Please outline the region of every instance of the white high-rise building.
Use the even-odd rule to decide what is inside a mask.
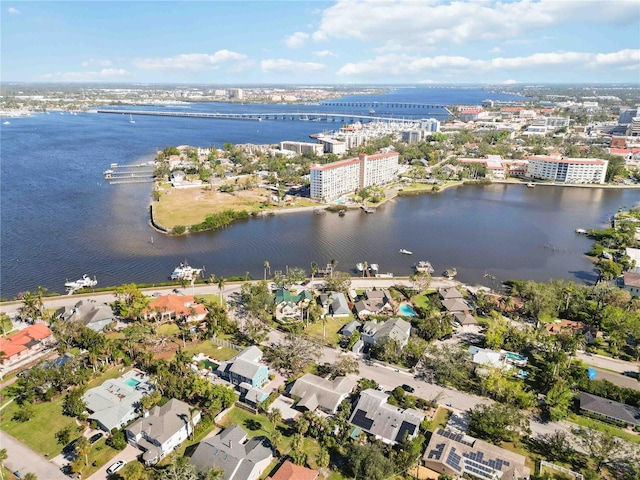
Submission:
[[[323,165],[316,164],[310,168],[311,198],[322,201],[331,201],[346,193],[353,193],[358,189],[374,185],[382,185],[397,179],[399,153],[393,152],[370,155],[362,154],[357,158],[348,159]]]
[[[553,154],[549,156],[534,156],[528,158],[527,177],[553,181],[560,183],[582,184],[591,183],[598,184],[605,183],[606,173],[608,164],[607,160],[587,158],[564,158],[558,154]]]

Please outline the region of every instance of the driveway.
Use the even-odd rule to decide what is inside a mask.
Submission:
[[[35,474],[39,479],[54,480],[69,480],[59,469],[56,465],[47,460],[38,453],[32,450],[21,442],[9,435],[4,431],[0,431],[0,445],[7,450],[8,459],[3,463],[5,467],[12,472],[19,471],[24,478],[25,474],[30,472]]]
[[[123,460],[127,463],[136,460],[137,457],[143,453],[136,448],[128,444],[127,444],[126,448],[121,451],[110,460],[103,465],[99,470],[88,478],[88,480],[107,480],[109,477],[106,472],[107,468],[114,463],[119,460]]]

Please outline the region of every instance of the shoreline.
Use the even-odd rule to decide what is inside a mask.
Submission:
[[[429,184],[424,187],[407,190],[403,188],[390,188],[390,194],[377,204],[365,205],[355,204],[346,206],[348,210],[358,210],[366,208],[374,211],[399,197],[426,194],[437,194],[451,188],[472,185],[511,185],[527,187],[527,181],[493,180],[489,182],[469,183],[462,181],[457,181],[438,186],[438,190],[433,190],[433,185]],[[326,210],[335,204],[320,204],[310,206],[285,208],[276,208],[266,211],[250,212],[248,220],[285,214],[313,212],[322,214],[331,213]],[[640,189],[640,185],[578,184],[543,183],[534,183],[535,186],[554,187],[565,187],[599,189],[598,188],[615,190],[624,189]],[[155,220],[153,214],[153,202],[149,206],[149,226],[156,232],[170,236],[181,236],[195,234],[207,231],[216,231],[214,230],[204,230],[197,232],[186,232],[182,234],[172,234],[170,230],[160,226]],[[229,226],[233,225],[234,219]]]

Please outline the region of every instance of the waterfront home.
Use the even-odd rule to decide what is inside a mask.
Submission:
[[[150,381],[149,376],[140,370],[132,369],[121,377],[107,380],[99,386],[87,390],[82,398],[90,414],[88,418],[96,422],[99,428],[107,432],[115,428],[119,428],[133,420],[138,416],[138,410],[140,399],[156,388]]]
[[[237,386],[243,383],[245,383],[253,387],[260,388],[268,381],[269,371],[266,365],[260,363],[263,356],[262,350],[255,346],[249,346],[229,360],[221,363],[215,372],[224,379]]]
[[[267,477],[267,480],[315,480],[319,477],[319,472],[306,467],[297,465],[288,460],[286,460],[280,467],[272,477]]]
[[[371,315],[377,315],[392,314],[393,310],[393,301],[391,296],[386,289],[381,289],[379,290],[366,290],[361,297],[359,301],[355,303],[354,307],[359,318],[362,318]]]
[[[361,430],[373,435],[382,442],[393,445],[404,440],[414,438],[419,432],[419,428],[425,417],[423,413],[411,408],[407,409],[402,409],[396,406],[390,405],[387,401],[391,395],[372,389],[362,391],[350,417],[349,422],[357,428],[356,435]]]
[[[147,465],[154,465],[184,442],[192,432],[201,419],[200,411],[177,399],[172,399],[162,406],[155,406],[141,418],[137,420],[127,427],[125,431],[128,443],[143,451],[142,460]]]
[[[151,300],[147,308],[143,310],[142,314],[145,319],[160,317],[160,321],[172,319],[184,319],[188,322],[193,322],[205,320],[208,310],[204,306],[196,302],[194,296],[170,294],[160,296]]]
[[[466,313],[470,313],[470,307],[464,299],[460,298],[448,298],[450,299],[443,300],[442,304],[447,311],[453,313],[459,312]]]
[[[478,323],[474,316],[469,313],[459,312],[454,312],[453,315],[454,322],[457,322],[462,328],[467,327],[474,326],[478,325]]]
[[[55,311],[55,316],[69,322],[77,322],[100,333],[106,326],[115,321],[115,315],[111,307],[107,304],[103,303],[99,303],[91,299],[84,299],[79,301],[72,307],[64,306]]]
[[[461,292],[457,288],[453,287],[443,287],[438,289],[438,293],[441,300],[454,299],[462,299],[464,298]]]
[[[381,323],[370,321],[365,322],[362,328],[362,341],[367,345],[373,345],[379,342],[391,339],[396,341],[403,347],[407,344],[410,336],[411,328],[411,324],[400,318],[393,318]]]
[[[312,411],[319,409],[327,413],[335,414],[340,403],[349,396],[357,384],[357,380],[352,377],[339,376],[332,380],[326,379],[313,374],[307,373],[295,381],[289,389],[289,394],[295,398],[299,398],[295,407]]]
[[[232,425],[213,437],[206,439],[199,443],[190,460],[201,474],[214,468],[223,470],[223,480],[257,480],[270,464],[273,458],[271,445],[267,438],[262,436],[248,439],[247,434],[239,425]]]
[[[10,367],[14,364],[41,351],[48,345],[54,342],[51,330],[47,326],[42,323],[37,323],[24,329],[8,338],[0,338],[0,357],[4,368]]]
[[[288,289],[280,288],[274,293],[275,313],[276,320],[280,320],[290,318],[302,321],[304,309],[308,307],[313,297],[309,291],[303,290],[297,294],[291,293]]]
[[[327,292],[329,293],[324,293],[319,296],[319,301],[323,309],[324,314],[327,315],[338,318],[348,317],[351,313],[348,303],[344,294],[340,292]]]
[[[640,409],[635,407],[584,392],[581,392],[579,398],[579,406],[581,411],[605,421],[628,426],[636,427],[640,426]]]
[[[502,480],[513,480],[528,479],[530,475],[530,469],[525,466],[526,457],[462,433],[447,430],[437,429],[431,436],[429,443],[422,458],[424,465],[439,474],[460,477],[465,474],[485,480],[492,480],[498,478]]]

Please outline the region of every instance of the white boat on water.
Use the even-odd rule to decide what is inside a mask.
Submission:
[[[10,122],[9,121],[5,121],[4,123],[3,121],[3,125],[10,125]]]
[[[95,277],[92,279],[84,273],[82,278],[78,280],[74,281],[66,281],[65,286],[68,290],[72,292],[84,288],[92,288],[97,285],[97,281]]]
[[[363,263],[357,263],[356,266],[357,271],[362,272],[364,270],[364,266]]]
[[[535,184],[533,183],[527,183],[526,187],[527,186],[529,188],[535,188]]]
[[[454,266],[454,268],[448,269],[444,272],[443,273],[444,276],[448,278],[452,278],[456,276],[457,274],[457,270]]]
[[[129,123],[134,124],[136,123],[134,119],[133,121],[132,114],[130,114],[130,118]]]
[[[379,265],[375,263],[372,263],[369,267],[372,273],[373,271],[374,275],[379,269]]]
[[[578,228],[575,231],[575,233],[580,234],[586,234],[588,233],[586,229]]]
[[[410,251],[405,249],[401,249],[400,248],[399,253],[407,255],[411,255],[414,253]]]
[[[199,269],[191,267],[186,263],[182,263],[177,267],[176,267],[170,276],[171,280],[188,280],[190,281],[201,275],[203,269]]]
[[[419,261],[414,267],[417,272],[430,274],[434,272],[434,270],[432,266],[429,261]]]

